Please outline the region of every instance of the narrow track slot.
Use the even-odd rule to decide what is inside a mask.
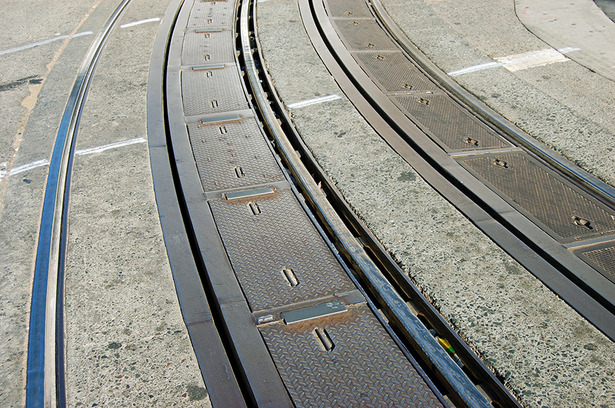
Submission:
[[[320,344],[320,347],[324,350],[328,352],[332,351],[335,347],[335,345],[328,333],[326,329],[322,328],[317,328],[315,329],[314,330],[314,334]]]

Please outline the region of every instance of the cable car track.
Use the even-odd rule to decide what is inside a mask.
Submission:
[[[402,50],[380,26],[389,27],[397,39],[403,35],[386,15],[379,3],[344,2],[337,6],[333,17],[323,2],[306,0],[299,3],[306,30],[319,55],[351,101],[381,136],[437,190],[498,244],[611,339],[615,338],[613,310],[615,302],[612,263],[604,260],[602,269],[587,259],[583,252],[612,250],[615,219],[611,199],[612,188],[560,158],[557,163],[565,162],[566,171],[550,167],[547,155],[536,157],[513,144],[520,139],[509,140],[510,128],[500,132],[494,125],[502,126],[503,118],[492,119],[489,123],[477,122],[476,128],[484,137],[479,146],[471,146],[466,139],[475,140],[473,134],[458,135],[442,134],[446,129],[435,130],[437,115],[430,117],[415,107],[441,104],[448,94],[437,87],[432,78],[426,79],[427,87],[424,92],[425,79],[420,80],[416,91],[393,90],[378,82],[377,75],[393,76],[376,68],[366,59],[371,55],[383,63],[395,53],[403,53],[405,60],[413,65],[401,67],[412,71],[405,74],[410,77],[437,70],[426,62],[424,57],[417,62],[414,56],[420,53],[408,45]],[[577,214],[558,215],[557,208],[583,207],[579,202],[587,202],[588,207],[597,208],[603,223],[601,233],[582,226]],[[514,171],[525,171],[524,167],[539,174],[521,173],[520,182],[507,190],[511,168],[505,161],[506,156],[515,160]],[[459,98],[469,95],[457,89],[447,104],[457,104],[462,111],[470,105],[477,111],[478,102],[474,98],[465,105]],[[539,182],[562,194],[541,197]],[[379,39],[382,49],[372,48],[365,32]],[[349,26],[357,26],[369,25],[351,39]],[[513,189],[533,184],[532,193],[519,193]],[[538,199],[530,204],[522,201],[522,194]],[[485,108],[480,118],[496,115]],[[473,161],[483,160],[481,166],[467,165]],[[589,195],[587,184],[592,184],[593,196]],[[374,14],[387,22],[374,24],[377,19]],[[499,136],[503,142],[498,142],[489,132]],[[572,180],[572,173],[583,175]],[[544,208],[544,215],[536,216]],[[568,207],[567,201],[575,201]],[[424,103],[413,103],[411,99]]]

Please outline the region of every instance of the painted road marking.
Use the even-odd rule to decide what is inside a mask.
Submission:
[[[150,18],[133,22],[120,25],[120,28],[126,28],[135,26],[152,22],[157,22],[161,21],[161,18],[157,17],[153,17],[155,18]]]
[[[322,97],[298,102],[287,105],[287,107],[292,109],[299,108],[331,101],[336,100],[341,98],[341,96],[333,94],[334,95],[329,95]]]
[[[78,150],[75,153],[80,156],[98,153],[108,150],[131,145],[135,144],[144,143],[148,141],[142,137],[119,142],[117,142],[97,147],[90,148],[86,149]]]
[[[48,39],[33,43],[13,48],[0,51],[0,55],[3,55],[12,53],[32,48],[50,43],[57,41],[63,40],[69,38],[69,35],[58,35],[60,36],[53,37]],[[77,33],[72,36],[73,39],[81,36],[90,35],[94,33],[91,31],[86,31],[84,32]]]
[[[74,153],[80,156],[104,152],[104,151],[121,147],[147,142],[148,141],[142,137],[119,142],[117,142],[101,146],[86,149],[78,150]],[[49,161],[47,159],[44,159],[15,167],[9,170],[0,170],[0,180],[3,178],[16,175],[36,168],[49,165]]]
[[[563,54],[579,50],[578,48],[566,47],[557,50],[553,49],[547,49],[512,55],[501,57],[496,57],[494,62],[486,63],[472,66],[458,70],[449,72],[448,76],[457,76],[473,72],[499,67],[503,67],[512,72],[518,71],[560,62],[564,62],[570,60]]]

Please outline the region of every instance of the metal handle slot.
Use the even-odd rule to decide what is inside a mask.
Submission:
[[[227,127],[223,125],[218,127],[219,133],[223,135],[223,134],[227,134],[228,132],[227,128],[225,128]]]
[[[204,60],[206,61],[210,61],[211,57],[210,54],[205,54],[204,56]]]
[[[216,108],[220,106],[219,105],[218,101],[214,99],[215,100],[211,100],[210,103],[212,107],[212,108]]]
[[[234,172],[236,177],[239,178],[241,178],[245,176],[245,174],[242,168],[243,167],[238,166],[234,168]]]
[[[335,347],[335,345],[332,340],[325,328],[321,329],[322,328],[315,328],[314,330],[314,334],[317,339],[319,342],[322,349],[328,352],[332,351]]]
[[[247,204],[249,209],[253,215],[257,215],[261,214],[261,210],[258,204],[254,202],[250,202]]]
[[[285,268],[281,270],[283,274],[286,279],[291,287],[295,287],[298,286],[299,282],[296,275],[292,269],[290,268]]]

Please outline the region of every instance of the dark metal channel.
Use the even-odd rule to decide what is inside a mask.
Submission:
[[[467,385],[455,378],[453,373],[460,368],[448,366],[449,374],[438,374],[444,367],[434,368],[445,362],[454,363],[447,355],[440,357],[438,351],[443,351],[439,345],[430,346],[434,339],[408,306],[409,302],[432,322],[430,328],[435,328],[439,334],[450,338],[462,355],[471,374],[495,401],[510,401],[507,406],[519,406],[514,399],[501,384],[451,328],[447,325],[439,314],[414,285],[410,282],[394,261],[390,260],[399,275],[406,277],[405,283],[412,289],[407,290],[398,284],[404,299],[400,296],[378,268],[348,228],[352,229],[360,237],[370,236],[365,227],[348,207],[341,196],[316,162],[296,131],[277,96],[270,77],[253,65],[264,66],[258,42],[250,50],[244,46],[243,56],[250,62],[253,58],[257,61],[246,63],[248,77],[264,121],[275,139],[276,145],[295,179],[301,180],[299,185],[311,207],[317,215],[347,262],[353,266],[358,278],[374,298],[378,300],[380,307],[405,342],[426,364],[431,372],[436,371],[436,376],[453,388],[451,397],[464,406],[469,401],[458,395],[473,389],[473,385]],[[338,216],[337,211],[344,217],[352,219],[348,225]],[[380,250],[382,254],[386,254],[383,248],[372,245]],[[479,402],[475,400],[469,406],[477,406]],[[310,175],[303,164],[310,168]],[[333,199],[332,203],[327,202],[327,198]],[[322,187],[326,194],[321,194]],[[270,108],[274,107],[276,114]]]
[[[181,203],[177,196],[182,197],[180,186],[171,150],[167,142],[168,125],[165,100],[167,55],[170,40],[183,0],[175,0],[169,6],[162,23],[155,44],[151,62],[148,82],[147,119],[149,149],[155,192],[165,243],[182,313],[211,402],[215,406],[241,407],[246,405],[214,319],[220,319],[210,309],[206,295],[201,282],[199,269],[200,263],[194,259],[192,230],[189,225],[187,232],[184,223],[185,203]]]
[[[608,279],[555,240],[530,220],[521,214],[510,204],[460,166],[457,161],[426,135],[422,129],[413,123],[367,75],[352,56],[360,52],[350,53],[340,40],[321,3],[314,3],[316,17],[310,15],[306,18],[316,19],[320,25],[308,30],[313,43],[323,43],[315,48],[348,97],[388,143],[432,185],[481,229],[523,265],[609,337],[615,338],[615,318],[613,314],[615,294],[613,285]],[[489,152],[486,150],[475,154]]]

